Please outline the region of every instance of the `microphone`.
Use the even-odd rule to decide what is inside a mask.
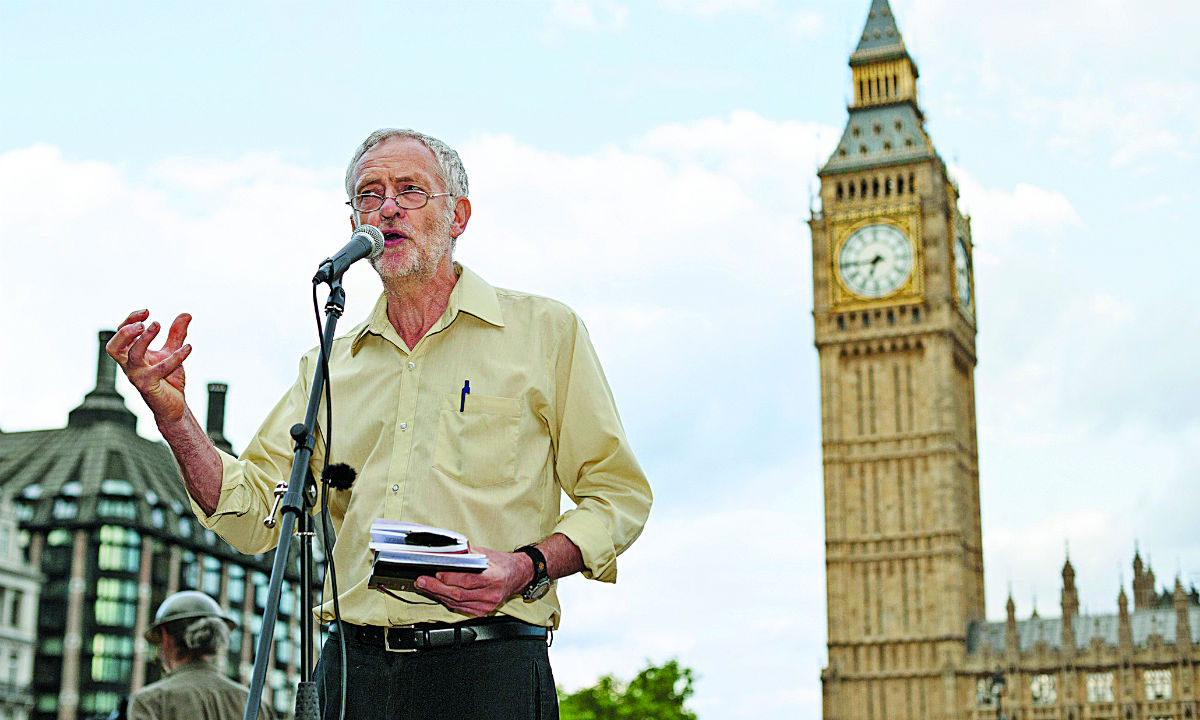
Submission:
[[[361,225],[353,233],[350,241],[335,255],[322,261],[313,279],[313,284],[328,283],[338,280],[353,263],[364,258],[375,258],[383,252],[385,243],[384,236],[378,228],[370,225]]]

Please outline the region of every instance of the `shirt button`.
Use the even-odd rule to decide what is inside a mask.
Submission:
[[[400,428],[402,431],[406,430],[408,425],[407,422],[403,422],[400,424]]]
[[[408,369],[412,370],[413,369],[415,368],[415,363],[410,361],[407,365]]]
[[[398,484],[394,484],[392,487],[393,492],[398,492],[399,488],[399,486]]]

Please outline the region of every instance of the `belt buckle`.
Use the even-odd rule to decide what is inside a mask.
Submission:
[[[407,648],[398,647],[394,648],[390,645],[390,637],[389,639],[390,630],[395,628],[383,628],[383,644],[386,651],[397,653],[410,653],[417,652],[418,648],[415,647]]]
[[[458,633],[457,628],[426,628],[421,631],[424,646],[430,648],[454,647],[458,642]]]

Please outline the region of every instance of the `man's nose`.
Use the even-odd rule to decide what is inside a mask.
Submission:
[[[398,199],[394,197],[385,197],[379,211],[383,217],[393,217],[401,215],[408,211],[398,204]],[[389,202],[392,206],[389,212]]]

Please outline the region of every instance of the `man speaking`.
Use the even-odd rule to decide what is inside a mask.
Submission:
[[[384,289],[368,319],[334,341],[329,360],[333,428],[320,412],[312,465],[318,475],[324,460],[323,440],[332,430],[334,461],[348,464],[358,472],[352,488],[330,491],[328,500],[337,539],[333,552],[347,643],[346,718],[362,719],[557,718],[556,692],[547,654],[547,632],[558,626],[561,611],[553,582],[576,572],[608,583],[616,580],[616,558],[639,536],[651,506],[651,490],[629,446],[601,366],[580,317],[558,301],[491,286],[452,257],[471,216],[467,177],[458,153],[436,139],[411,130],[386,129],[371,134],[354,153],[345,176],[353,227],[372,225],[384,235],[383,251],[370,260]],[[190,315],[176,317],[161,350],[148,347],[162,328],[141,310],[129,314],[107,347],[145,401],[176,456],[198,520],[244,553],[261,553],[278,544],[278,530],[264,527],[276,484],[289,477],[293,443],[288,430],[304,416],[319,350],[303,355],[297,381],[272,410],[239,459],[217,450],[185,402],[183,362],[192,349],[185,341]],[[445,572],[419,578],[413,592],[370,590],[369,526],[377,516],[461,531],[488,560],[488,569],[480,574]],[[325,718],[338,718],[342,667],[339,643],[331,635],[314,673]],[[333,621],[332,598],[316,609],[321,621]],[[575,506],[559,513],[563,491]]]

